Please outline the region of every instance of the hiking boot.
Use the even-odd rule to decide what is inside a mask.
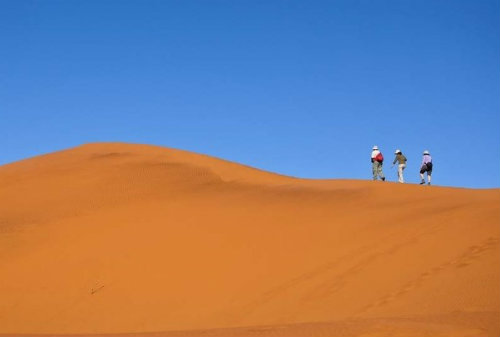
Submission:
[[[420,183],[421,185],[424,184],[425,184],[425,182],[423,178]]]
[[[384,181],[385,181],[385,177],[382,177],[381,180]]]
[[[428,181],[428,185],[431,185],[430,181],[429,183]]]

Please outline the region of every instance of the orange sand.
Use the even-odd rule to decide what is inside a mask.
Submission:
[[[500,189],[474,190],[349,180],[309,180],[286,177],[198,154],[158,147],[112,143],[87,145],[6,165],[0,167],[0,334],[63,334],[157,336],[500,336]]]

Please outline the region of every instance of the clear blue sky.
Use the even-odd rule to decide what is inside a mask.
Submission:
[[[385,173],[394,182],[397,172],[389,166],[395,148],[401,148],[410,161],[405,175],[409,182],[417,182],[422,150],[429,149],[435,161],[434,182],[438,185],[484,188],[500,186],[500,1],[479,0],[307,1],[264,0],[136,1],[30,1],[0,0],[0,164],[89,142],[116,141],[162,145],[211,155],[279,173],[308,178],[371,178],[370,150],[374,144],[380,146],[386,158]]]

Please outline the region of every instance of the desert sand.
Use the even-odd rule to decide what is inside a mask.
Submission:
[[[353,180],[311,180],[288,177],[203,155],[161,147],[115,143],[85,145],[0,166],[0,335],[161,336],[500,336],[500,189],[479,190]]]

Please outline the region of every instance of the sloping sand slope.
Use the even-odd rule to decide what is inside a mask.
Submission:
[[[469,190],[365,181],[329,180],[315,181],[290,178],[201,155],[161,147],[108,143],[87,145],[14,163],[0,167],[0,334],[131,334],[157,336],[192,335],[227,336],[500,336],[500,190]]]

